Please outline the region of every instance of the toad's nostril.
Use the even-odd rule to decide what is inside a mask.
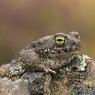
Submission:
[[[64,52],[68,52],[68,49],[64,49],[63,48]]]
[[[59,55],[61,52],[59,49],[58,51]]]

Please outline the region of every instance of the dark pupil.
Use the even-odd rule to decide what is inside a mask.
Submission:
[[[57,39],[57,41],[64,41],[61,39]]]

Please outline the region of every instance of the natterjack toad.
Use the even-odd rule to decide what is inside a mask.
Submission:
[[[17,53],[14,59],[10,62],[8,66],[6,66],[6,68],[3,66],[2,66],[1,65],[0,72],[1,76],[6,76],[10,78],[14,77],[18,77],[22,76],[23,73],[29,71],[27,70],[36,71],[34,72],[39,71],[50,73],[56,73],[56,70],[60,68],[70,61],[79,51],[80,49],[80,38],[79,33],[75,32],[71,32],[67,34],[61,33],[57,33],[53,35],[51,35],[44,37],[41,38],[36,41],[33,42]],[[4,69],[2,68],[3,67],[4,67]]]

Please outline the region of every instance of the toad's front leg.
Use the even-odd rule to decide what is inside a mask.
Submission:
[[[56,74],[56,71],[55,71],[48,67],[42,64],[41,64],[37,66],[36,67],[35,72],[36,70],[39,71],[46,72],[47,73]]]
[[[26,71],[23,65],[19,62],[20,63],[14,64],[11,65],[11,67],[10,65],[6,71],[6,77],[11,78],[20,78],[25,71]]]

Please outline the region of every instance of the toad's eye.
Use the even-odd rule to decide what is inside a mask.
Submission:
[[[64,45],[65,41],[64,37],[59,36],[55,38],[54,43],[58,45]]]

